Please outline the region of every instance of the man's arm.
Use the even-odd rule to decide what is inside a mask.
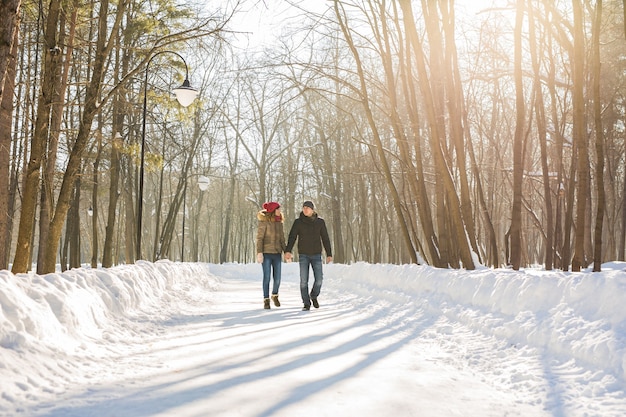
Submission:
[[[292,251],[294,245],[298,235],[297,225],[298,219],[296,219],[292,225],[292,226],[290,230],[288,239],[284,255],[287,262],[291,261],[292,257],[291,251]]]
[[[322,218],[322,225],[320,229],[320,233],[323,246],[326,253],[327,257],[332,259],[332,252],[331,243],[325,222]]]

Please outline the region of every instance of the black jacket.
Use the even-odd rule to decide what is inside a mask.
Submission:
[[[314,255],[322,253],[322,243],[327,256],[332,256],[331,244],[325,222],[322,218],[318,217],[317,213],[313,213],[312,217],[307,217],[301,212],[299,218],[295,220],[290,231],[285,252],[291,252],[294,246],[296,239],[298,240],[298,253],[306,255]]]

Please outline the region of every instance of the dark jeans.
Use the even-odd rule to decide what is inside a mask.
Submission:
[[[264,298],[269,298],[269,289],[270,277],[273,273],[273,283],[272,294],[278,294],[279,289],[281,280],[281,254],[276,254],[264,253],[263,256],[262,268],[263,270],[263,290]]]
[[[299,254],[300,278],[300,288],[302,300],[305,306],[310,306],[311,302],[311,298],[317,298],[321,290],[323,278],[322,263],[322,254],[308,255]],[[309,294],[308,284],[309,282],[309,266],[312,267],[314,278],[313,286]]]

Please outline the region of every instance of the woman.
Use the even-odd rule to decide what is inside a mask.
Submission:
[[[281,257],[286,245],[283,226],[283,218],[280,211],[280,204],[276,202],[268,202],[263,204],[263,209],[257,213],[258,225],[256,244],[257,262],[262,263],[263,279],[264,309],[270,309],[270,296],[269,292],[270,274],[273,278],[273,282],[271,298],[275,306],[279,307],[278,293],[281,280]]]

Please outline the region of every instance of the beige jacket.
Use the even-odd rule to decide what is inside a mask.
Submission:
[[[283,224],[284,219],[281,217],[279,221],[273,213],[269,214],[264,210],[262,210],[257,213],[258,225],[256,244],[256,253],[268,253],[279,254],[283,252],[286,246]]]

